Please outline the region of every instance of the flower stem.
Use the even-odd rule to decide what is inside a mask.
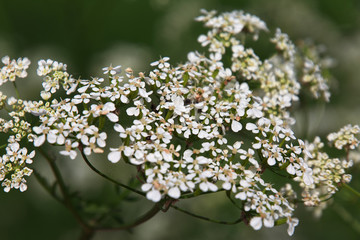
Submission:
[[[17,87],[15,81],[13,81],[13,84],[17,98],[20,99],[20,95]]]
[[[171,206],[171,207],[177,210],[193,217],[201,219],[207,221],[219,224],[229,225],[233,225],[238,223],[242,221],[243,219],[243,217],[241,217],[238,219],[234,221],[230,222],[218,220],[211,219],[207,217],[202,216],[195,214],[183,209],[178,207],[174,205]]]
[[[142,196],[146,196],[144,195],[146,194],[138,190],[124,184],[119,182],[116,180],[111,178],[103,173],[93,166],[87,158],[83,151],[81,151],[81,154],[86,164],[95,172],[99,175],[108,180],[120,186],[125,188]]]
[[[217,193],[221,191],[223,191],[226,189],[219,189],[218,191],[214,192],[210,191],[206,192],[199,192],[197,191],[187,194],[180,195],[182,196],[179,198],[183,199],[187,199],[195,197],[202,195],[210,194],[215,193]]]
[[[360,197],[360,193],[356,190],[348,185],[348,184],[345,183],[342,185],[353,193],[358,197]]]
[[[42,154],[49,164],[52,171],[55,177],[56,181],[59,185],[60,191],[63,196],[63,203],[69,210],[80,225],[82,229],[82,233],[80,237],[81,240],[86,240],[91,239],[94,233],[94,229],[85,222],[80,215],[76,210],[72,204],[71,201],[71,197],[68,192],[66,188],[66,186],[61,174],[55,163],[54,159],[50,158],[50,157],[45,151],[40,148],[39,147],[39,152]],[[83,233],[87,233],[85,238],[83,237]],[[93,234],[88,234],[91,233]]]

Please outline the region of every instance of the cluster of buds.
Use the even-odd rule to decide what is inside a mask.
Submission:
[[[24,175],[31,175],[31,170],[25,166],[31,163],[35,153],[19,147],[24,138],[39,147],[46,143],[62,147],[60,154],[76,159],[79,151],[85,156],[106,153],[109,161],[115,164],[124,161],[138,170],[138,179],[142,182],[141,189],[150,201],[159,202],[163,199],[179,199],[204,193],[225,191],[232,194],[241,207],[245,221],[258,231],[262,226],[273,227],[281,220],[287,222],[290,236],[299,220],[293,216],[296,196],[288,183],[285,188],[278,189],[263,176],[265,171],[281,175],[299,182],[310,205],[314,205],[322,198],[318,193],[325,185],[327,194],[333,194],[337,189],[335,185],[341,181],[349,182],[351,177],[343,172],[352,164],[331,158],[320,151],[321,145],[316,143],[310,144],[296,137],[291,128],[295,121],[290,112],[293,102],[298,101],[300,92],[305,86],[299,77],[303,73],[308,74],[309,62],[285,34],[278,29],[271,41],[274,45],[274,55],[266,59],[260,59],[252,48],[247,47],[244,41],[248,35],[257,40],[261,31],[268,31],[265,22],[254,16],[238,11],[218,15],[214,12],[203,11],[204,15],[196,18],[210,28],[209,32],[198,39],[202,46],[207,47],[208,53],[190,52],[186,63],[175,66],[171,65],[167,56],[150,64],[154,69],[147,74],[140,73],[136,76],[129,67],[122,75],[120,66],[103,68],[105,77],[88,79],[75,79],[67,72],[65,64],[50,60],[39,60],[38,75],[44,78],[40,101],[27,101],[11,98],[7,103],[16,110],[8,112],[12,120],[1,120],[1,131],[10,135],[6,149],[0,163],[1,171],[0,175],[5,191],[15,188],[26,189]],[[325,77],[311,78],[312,85],[323,86],[316,89],[315,96],[323,95],[328,100],[327,87]],[[335,144],[353,146],[350,138],[334,136]],[[118,140],[106,145],[107,138],[113,130],[119,134]],[[26,120],[26,116],[38,118],[38,123],[31,126]],[[66,97],[58,98],[56,93],[62,91]],[[300,58],[305,64],[299,67],[296,63]],[[28,68],[24,61],[23,69]]]

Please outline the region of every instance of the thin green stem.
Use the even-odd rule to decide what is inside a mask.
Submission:
[[[87,158],[83,151],[81,151],[81,154],[86,164],[95,172],[99,175],[108,180],[120,186],[125,188],[142,196],[146,196],[144,195],[146,194],[138,190],[124,184],[116,180],[111,178],[103,173],[93,166]]]
[[[20,99],[20,95],[17,87],[15,81],[13,81],[13,84],[17,98]]]
[[[238,223],[242,221],[243,221],[243,217],[241,217],[238,219],[234,221],[230,222],[218,220],[213,219],[195,214],[183,209],[173,205],[171,207],[177,210],[193,217],[201,219],[207,221],[219,224],[229,225],[233,225]]]
[[[210,194],[215,193],[222,192],[220,191],[225,191],[225,189],[219,189],[218,191],[214,192],[210,191],[206,192],[197,192],[197,191],[190,193],[181,195],[181,197],[179,198],[183,199],[187,199],[195,197],[202,195]]]
[[[349,184],[344,183],[343,186],[344,187],[351,191],[353,193],[358,197],[360,197],[360,193],[356,190],[348,185]]]

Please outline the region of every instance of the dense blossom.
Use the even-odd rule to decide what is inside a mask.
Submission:
[[[30,60],[27,58],[19,58],[16,60],[11,60],[9,56],[6,56],[2,58],[2,62],[4,65],[0,70],[0,86],[6,82],[8,81],[15,82],[16,77],[17,78],[23,78],[27,77],[27,70],[30,64]]]
[[[351,175],[346,173],[346,170],[352,166],[353,162],[347,159],[331,158],[327,153],[323,151],[324,144],[319,137],[316,137],[312,143],[306,143],[307,149],[309,149],[311,156],[306,157],[306,161],[309,166],[312,170],[312,176],[314,180],[312,184],[305,185],[301,179],[295,179],[301,182],[299,183],[303,188],[302,197],[305,205],[312,206],[318,206],[324,200],[329,198],[338,191],[339,184],[343,183],[347,183],[351,181]]]
[[[227,190],[241,205],[247,222],[256,230],[262,227],[273,227],[280,219],[286,219],[290,236],[299,221],[294,215],[296,196],[289,183],[279,190],[262,176],[267,170],[295,180],[303,189],[302,196],[306,205],[314,206],[337,191],[339,183],[351,181],[351,176],[344,171],[352,165],[351,161],[330,158],[322,149],[323,145],[317,137],[312,144],[297,138],[291,128],[295,121],[290,112],[293,102],[299,101],[299,95],[309,82],[315,98],[321,94],[328,100],[329,96],[325,78],[321,74],[321,66],[303,55],[286,34],[277,29],[274,37],[270,39],[274,45],[274,54],[267,59],[261,59],[254,49],[248,47],[243,39],[248,35],[258,40],[261,31],[268,31],[265,23],[257,17],[240,11],[235,11],[218,15],[213,11],[209,12],[203,11],[204,15],[196,18],[211,30],[197,39],[209,51],[205,54],[190,51],[187,62],[177,66],[171,65],[169,56],[149,64],[154,68],[147,74],[141,73],[135,75],[130,67],[121,75],[121,66],[102,68],[106,77],[95,77],[91,79],[75,79],[67,72],[65,64],[50,60],[39,60],[37,74],[43,78],[41,101],[25,101],[7,97],[1,93],[1,107],[7,104],[14,109],[8,113],[12,120],[1,119],[1,132],[9,134],[8,143],[0,162],[0,179],[5,191],[15,188],[24,191],[26,187],[24,176],[29,176],[33,171],[26,166],[31,163],[35,153],[20,145],[27,139],[36,149],[46,143],[61,147],[60,154],[75,160],[80,150],[85,155],[106,153],[109,161],[115,164],[122,160],[138,169],[138,179],[142,182],[141,189],[149,200],[158,202],[165,198],[180,199],[184,196]],[[338,133],[329,135],[329,141],[334,142],[337,148],[345,147],[353,149],[360,143],[353,135],[359,133],[359,127],[347,126]],[[14,76],[24,77],[29,63],[27,59],[11,61],[5,56],[0,85],[8,79],[13,82]],[[117,140],[107,144],[109,133],[114,130],[117,134]],[[30,125],[26,120],[25,115],[38,119],[38,124]],[[66,97],[57,98],[55,93],[62,91]]]

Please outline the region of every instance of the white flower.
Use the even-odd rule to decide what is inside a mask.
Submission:
[[[63,155],[68,156],[72,159],[75,159],[77,155],[77,152],[73,149],[76,149],[79,145],[79,143],[77,142],[73,142],[72,144],[70,140],[66,140],[65,145],[65,150],[60,151],[60,154]]]
[[[313,184],[314,181],[312,176],[312,172],[311,168],[306,168],[305,172],[303,174],[303,180],[306,185],[310,185]]]
[[[47,133],[48,133],[50,128],[42,125],[40,127],[36,126],[33,129],[33,131],[37,134],[43,134],[39,136],[36,136],[33,143],[35,147],[39,147],[40,146],[45,142]]]
[[[295,227],[298,225],[299,221],[297,218],[290,218],[290,216],[287,220],[288,226],[287,233],[288,231],[289,236],[292,236],[294,232]]]
[[[157,66],[160,68],[158,69],[169,68],[170,66],[170,64],[166,61],[169,61],[170,58],[169,57],[165,57],[157,61],[151,63],[150,65],[153,66]]]
[[[119,65],[114,67],[113,68],[111,64],[109,67],[105,67],[101,70],[105,71],[102,73],[107,74],[113,75],[112,76],[120,73],[121,71],[121,65]]]
[[[173,95],[172,97],[172,101],[175,108],[174,111],[174,113],[178,115],[182,115],[182,113],[186,113],[187,111],[186,107],[184,105],[184,101],[182,97],[181,96]]]

